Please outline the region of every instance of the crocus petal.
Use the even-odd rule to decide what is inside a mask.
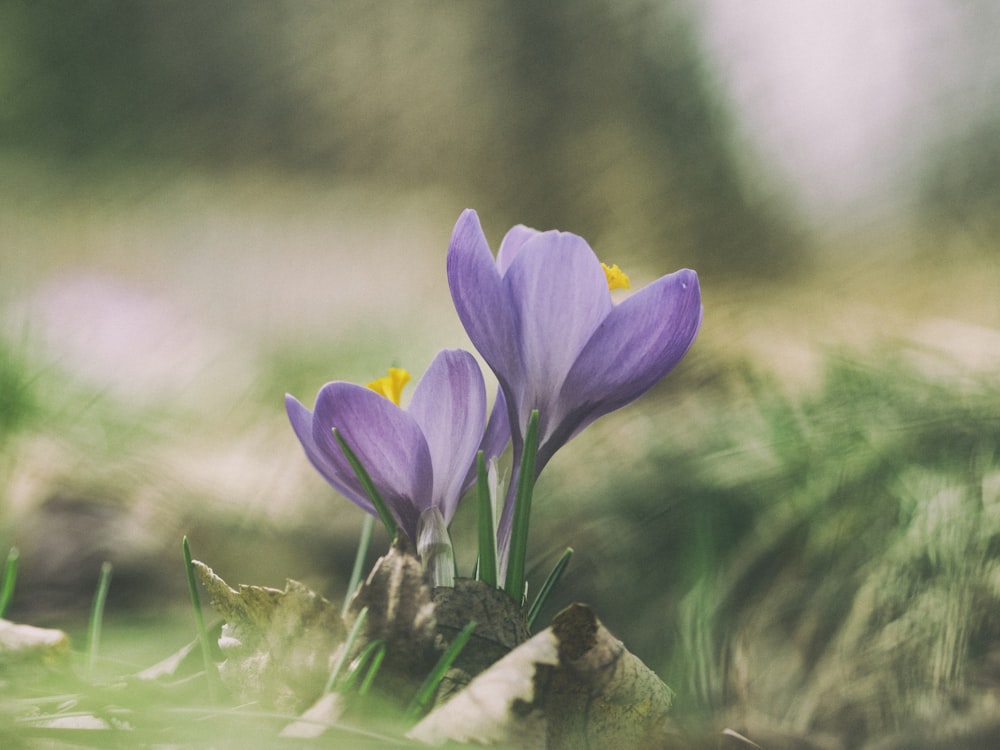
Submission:
[[[485,430],[480,447],[487,461],[498,456],[503,452],[511,438],[511,433],[508,415],[508,407],[502,389],[497,389],[496,398],[488,421]]]
[[[305,451],[307,457],[320,474],[339,492],[368,512],[374,514],[376,510],[363,492],[359,494],[342,480],[339,473],[341,469],[331,459],[329,454],[320,449],[313,438],[313,414],[294,397],[286,394],[285,401],[288,416],[294,431]]]
[[[562,386],[556,412],[559,425],[556,433],[548,436],[539,453],[539,470],[555,450],[597,418],[621,407],[639,397],[666,375],[683,357],[695,339],[702,319],[701,295],[696,272],[685,269],[660,278],[614,307],[596,330],[579,355]]]
[[[458,315],[474,345],[501,381],[502,387],[508,389],[522,380],[519,364],[518,351],[510,307],[505,295],[500,276],[475,211],[467,209],[460,217],[454,228],[447,256],[447,272],[450,290]]]
[[[462,493],[462,486],[469,466],[474,462],[483,434],[486,417],[485,387],[480,369],[473,356],[463,350],[444,350],[436,356],[415,389],[408,410],[424,435],[430,454],[434,479],[433,502],[440,510],[446,522],[450,522]]]
[[[523,390],[517,394],[518,423],[514,429],[522,437],[531,409],[540,410],[540,436],[543,441],[554,427],[555,401],[563,382],[581,351],[612,307],[605,274],[592,250],[582,238],[568,233],[544,232],[525,242],[502,280],[514,317],[524,375]]]
[[[491,459],[498,457],[505,449],[511,438],[510,424],[507,405],[502,389],[498,388],[495,401],[488,420],[479,448],[484,454],[484,458],[488,466]],[[477,483],[477,466],[474,461],[469,467],[462,485],[462,495]]]
[[[517,225],[507,232],[502,241],[497,254],[496,265],[501,277],[505,274],[514,259],[519,253],[524,243],[540,234],[540,231],[521,225]]]
[[[352,383],[336,382],[325,385],[319,392],[313,417],[313,439],[318,448],[329,457],[339,479],[358,494],[364,493],[331,430],[336,427],[369,474],[372,480],[410,538],[414,540],[420,512],[431,505],[433,489],[433,468],[428,446],[420,427],[412,416],[372,390]]]

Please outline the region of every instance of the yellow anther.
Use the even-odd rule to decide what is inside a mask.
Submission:
[[[405,385],[411,378],[410,374],[404,369],[390,367],[388,370],[388,375],[381,377],[367,384],[367,387],[385,397],[397,405],[400,405],[402,391]]]
[[[602,267],[606,274],[609,290],[622,289],[630,289],[630,284],[629,277],[615,264],[609,267],[607,264],[601,263]]]

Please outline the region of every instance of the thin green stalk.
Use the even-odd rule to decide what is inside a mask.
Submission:
[[[351,689],[363,669],[368,666],[365,677],[358,688],[358,694],[362,696],[366,694],[379,669],[384,658],[387,646],[385,640],[379,639],[369,643],[351,663],[341,689],[346,692]]]
[[[324,687],[323,693],[326,694],[332,692],[352,650],[367,616],[368,610],[367,606],[361,609],[347,638],[344,643],[343,647]]]
[[[477,455],[477,484],[478,534],[479,558],[477,576],[480,580],[491,586],[496,587],[498,582],[497,564],[496,533],[493,509],[493,502],[491,496],[484,452],[480,450]]]
[[[346,616],[350,602],[358,587],[362,574],[367,554],[373,534],[375,518],[369,514],[365,514],[362,528],[359,538],[359,543],[347,589],[341,611],[341,617]]]
[[[416,720],[424,711],[436,692],[447,671],[451,666],[469,641],[477,623],[471,620],[455,638],[422,683],[406,712],[406,718],[411,721]]]
[[[538,593],[529,610],[527,617],[527,624],[530,629],[548,598],[552,590],[561,578],[574,552],[572,548],[567,548],[562,555],[542,585]]]
[[[387,649],[385,642],[380,640],[375,642],[378,646],[377,650],[375,651],[365,677],[358,689],[358,694],[362,696],[366,695],[372,683],[380,668]]]
[[[18,570],[19,552],[17,547],[12,547],[9,552],[4,565],[2,580],[0,583],[0,618],[3,617],[13,597]]]
[[[182,547],[189,594],[193,607],[205,674],[208,682],[210,699],[215,702],[217,698],[216,685],[217,672],[212,657],[212,651],[211,642],[205,624],[197,584],[189,542],[186,534],[182,540]]]
[[[111,580],[113,568],[111,562],[105,561],[102,565],[94,598],[88,628],[88,644],[87,655],[88,672],[92,676],[95,671],[98,658],[102,625],[107,595]]]
[[[366,493],[371,500],[380,519],[385,527],[390,539],[394,539],[397,533],[397,523],[371,479],[368,473],[355,454],[348,445],[338,429],[334,426],[333,434],[345,456]]]
[[[522,602],[524,597],[525,567],[528,531],[538,445],[539,411],[534,409],[530,415],[526,431],[523,449],[518,469],[519,473],[516,491],[505,589],[517,602]]]

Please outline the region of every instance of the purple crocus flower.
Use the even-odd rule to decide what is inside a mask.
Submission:
[[[530,412],[539,410],[539,447],[536,464],[536,477],[559,448],[596,419],[640,397],[678,363],[695,339],[703,315],[697,273],[686,269],[662,277],[615,305],[611,297],[608,273],[585,240],[574,234],[553,231],[541,232],[519,225],[508,231],[494,260],[475,211],[468,209],[457,219],[446,260],[449,286],[459,316],[473,344],[497,376],[508,405],[515,455],[519,457]],[[514,503],[506,503],[500,525],[501,547],[506,548]]]
[[[341,381],[327,383],[320,390],[312,413],[291,395],[286,395],[286,409],[294,430],[312,464],[335,489],[369,513],[376,512],[334,437],[333,431],[336,427],[368,472],[375,485],[402,528],[415,543],[420,514],[434,507],[449,523],[463,494],[474,483],[476,453],[481,447],[489,460],[502,452],[510,437],[506,406],[500,393],[487,425],[485,386],[478,364],[470,353],[460,350],[444,350],[436,356],[415,389],[406,410],[368,387]]]

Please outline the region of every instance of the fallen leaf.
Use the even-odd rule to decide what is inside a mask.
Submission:
[[[547,705],[549,748],[663,748],[669,744],[670,734],[668,714],[674,693],[642,661],[632,654],[600,622],[586,605],[574,604],[560,612],[553,621],[551,628],[559,643],[560,668],[555,672]]]
[[[472,680],[466,687],[411,729],[409,737],[434,745],[450,741],[509,746],[533,750],[648,748],[669,747],[671,734],[667,716],[672,698],[671,690],[600,623],[589,607],[575,603],[557,615],[550,627],[528,640]]]
[[[386,645],[386,657],[379,672],[379,682],[383,691],[398,698],[405,705],[435,662],[441,649],[436,631],[437,623],[429,582],[406,537],[399,535],[387,554],[377,560],[371,572],[350,602],[349,613],[355,618],[364,606],[368,608],[363,635],[355,650],[359,650],[371,641],[382,640]]]
[[[438,691],[436,701],[440,705],[455,692],[467,685],[472,678],[492,665],[530,637],[525,609],[517,604],[508,594],[478,580],[457,578],[454,587],[440,587],[433,590],[434,611],[437,622],[437,632],[445,648],[471,620],[477,623],[469,641],[447,674]]]
[[[223,683],[243,701],[258,701],[262,706],[281,711],[297,712],[312,703],[320,693],[330,672],[336,650],[345,640],[346,627],[336,607],[301,583],[289,579],[284,590],[258,586],[240,585],[237,590],[231,588],[209,568],[196,560],[194,564],[199,578],[211,596],[213,605],[226,620],[219,642],[220,649],[226,658],[219,670]]]
[[[462,690],[441,706],[435,709],[409,731],[408,737],[428,744],[440,745],[448,741],[522,748],[526,750],[546,748],[545,688],[559,663],[558,642],[551,628],[534,636],[478,675]]]

